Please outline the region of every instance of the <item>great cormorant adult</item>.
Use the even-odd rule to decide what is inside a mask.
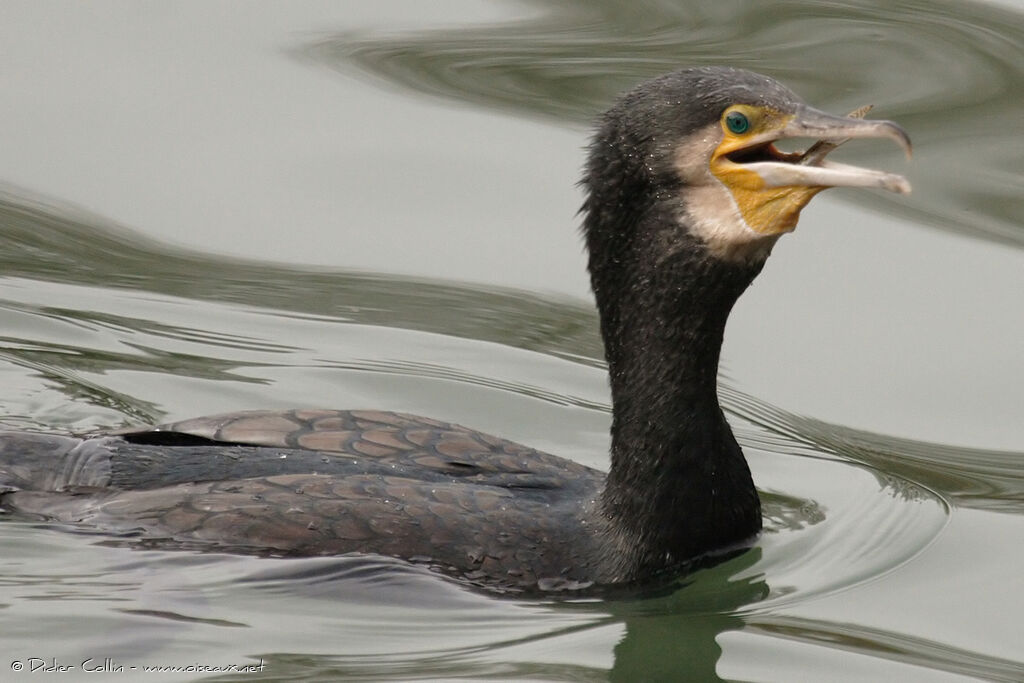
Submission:
[[[779,236],[794,229],[801,209],[827,186],[859,186],[907,193],[909,185],[902,176],[825,161],[827,151],[849,138],[890,138],[910,153],[909,138],[895,123],[829,115],[810,107],[777,81],[748,71],[715,67],[680,70],[643,83],[623,96],[600,118],[586,165],[583,231],[608,365],[613,406],[610,472],[602,472],[464,427],[418,416],[378,411],[297,410],[235,413],[86,438],[12,432],[0,435],[0,505],[8,509],[114,533],[133,533],[153,542],[279,555],[381,554],[423,562],[469,580],[492,585],[547,588],[640,581],[682,570],[696,558],[752,542],[762,527],[759,499],[747,464],[718,403],[716,379],[725,322],[735,301],[758,274]],[[772,143],[794,137],[818,140],[811,153],[782,153]]]

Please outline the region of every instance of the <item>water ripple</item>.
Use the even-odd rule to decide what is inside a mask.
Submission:
[[[849,461],[857,462],[916,483],[935,491],[958,506],[1016,514],[1024,512],[1024,453],[952,446],[884,435],[833,424],[787,412],[728,386],[722,386],[723,402],[731,413],[758,426],[756,430],[737,428],[738,435],[744,444],[779,453],[832,454]]]
[[[503,24],[406,32],[346,32],[297,48],[302,57],[427,95],[584,125],[620,91],[646,77],[685,65],[726,63],[755,69],[783,80],[815,104],[840,112],[871,102],[879,116],[898,119],[912,132],[917,153],[912,172],[916,192],[909,198],[878,197],[871,200],[931,226],[1024,247],[1024,201],[1018,189],[1024,184],[1024,161],[1008,141],[1024,138],[1024,120],[1018,109],[1024,90],[1024,16],[992,5],[971,2],[867,1],[834,4],[803,0],[770,4],[709,0],[681,5],[667,0],[650,0],[626,5],[610,0],[588,4],[578,1],[544,8],[542,16]],[[872,155],[897,163],[895,151],[872,151]],[[843,151],[855,159],[865,152]]]

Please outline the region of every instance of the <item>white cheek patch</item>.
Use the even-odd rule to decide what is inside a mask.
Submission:
[[[746,223],[732,194],[718,179],[711,176],[711,184],[688,187],[682,201],[683,206],[678,219],[689,232],[703,241],[712,255],[721,259],[734,262],[750,262],[767,258],[780,234],[768,235],[755,231]]]
[[[684,138],[676,147],[674,159],[675,168],[684,185],[680,211],[677,217],[681,227],[703,241],[712,255],[721,259],[734,262],[747,262],[766,259],[780,235],[766,235],[753,230],[744,219],[734,197],[725,185],[711,173],[708,162],[714,151],[722,141],[722,130],[717,121]]]

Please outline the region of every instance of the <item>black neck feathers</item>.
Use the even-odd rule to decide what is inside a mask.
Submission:
[[[718,404],[717,370],[726,321],[734,304],[763,267],[764,261],[737,264],[714,257],[688,229],[678,196],[686,190],[679,182],[666,190],[664,179],[652,176],[636,150],[608,144],[599,139],[595,142],[587,180],[584,231],[590,256],[589,267],[605,343],[613,403],[611,468],[600,506],[615,543],[617,571],[636,577],[658,571],[711,550],[748,539],[761,530],[760,506],[748,466]]]

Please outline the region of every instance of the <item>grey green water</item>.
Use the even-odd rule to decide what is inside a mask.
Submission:
[[[72,432],[245,408],[386,407],[457,421],[598,467],[607,466],[608,397],[575,216],[587,121],[623,87],[684,64],[730,63],[777,76],[818,106],[840,113],[869,102],[912,132],[916,156],[909,166],[883,144],[847,150],[850,158],[907,172],[916,188],[908,199],[840,191],[817,199],[733,314],[723,357],[722,396],[762,492],[768,530],[754,550],[695,576],[672,594],[572,601],[518,600],[473,592],[381,557],[285,560],[124,548],[112,539],[0,516],[0,680],[74,679],[91,657],[89,680],[565,680],[928,681],[1024,679],[1024,305],[1024,99],[1024,5],[963,2],[414,2],[118,3],[3,2],[0,15],[0,427]],[[14,670],[38,662],[77,667],[63,674]],[[261,673],[213,672],[201,668],[260,663]],[[147,675],[143,666],[181,667]]]

